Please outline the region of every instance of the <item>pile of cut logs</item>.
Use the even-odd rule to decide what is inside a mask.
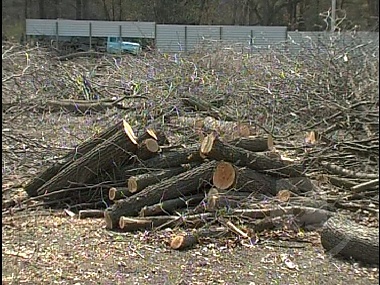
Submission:
[[[126,121],[122,121],[101,133],[96,137],[83,143],[26,185],[25,189],[30,197],[38,197],[51,204],[64,202],[78,205],[91,205],[100,204],[108,206],[103,214],[108,228],[128,230],[155,228],[164,225],[177,225],[184,224],[196,226],[206,222],[209,214],[218,209],[227,208],[236,211],[230,213],[259,218],[279,213],[277,208],[271,212],[267,206],[262,210],[253,200],[261,201],[267,197],[277,197],[285,203],[289,200],[290,194],[295,195],[312,190],[313,186],[305,175],[302,163],[283,158],[275,149],[271,136],[250,136],[245,126],[228,126],[229,122],[215,126],[215,120],[207,118],[202,121],[201,128],[213,121],[212,130],[201,136],[200,143],[184,146],[172,146],[163,132],[147,129],[137,137],[131,127]],[[285,206],[280,212],[284,214],[304,213],[308,209],[292,208],[287,210]],[[227,135],[222,139],[218,131],[230,128],[238,129],[238,134]],[[241,209],[244,203],[251,205],[245,209]],[[195,119],[194,125],[199,124]],[[322,210],[312,209],[313,212]]]

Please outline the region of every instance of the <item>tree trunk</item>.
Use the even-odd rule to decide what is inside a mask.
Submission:
[[[337,215],[328,220],[324,225],[321,235],[321,242],[324,248],[332,255],[339,255],[348,258],[353,258],[364,263],[375,264],[379,264],[379,233],[377,228],[369,228],[348,220],[348,217]]]
[[[188,170],[184,167],[177,167],[175,168],[164,169],[162,170],[149,172],[135,176],[131,176],[128,180],[128,186],[129,192],[134,193],[140,192],[142,190],[148,186],[159,182],[167,178],[169,178],[179,174]]]
[[[269,173],[273,175],[283,175],[293,177],[302,176],[303,168],[301,164],[293,164],[289,165],[280,159],[272,159],[265,155],[252,152],[221,142],[214,133],[212,133],[204,138],[201,145],[201,153],[206,156],[218,160],[222,160],[230,162],[238,166],[245,166],[258,171]]]
[[[111,136],[109,140],[104,141],[95,147],[78,159],[70,164],[38,189],[38,194],[41,195],[53,192],[57,190],[69,187],[74,183],[81,185],[95,181],[98,175],[103,171],[111,171],[115,168],[120,168],[121,165],[128,162],[132,155],[136,153],[138,146],[127,135],[125,128],[123,127],[118,130],[115,134]],[[146,133],[145,133],[137,140],[140,141],[150,136]]]
[[[40,19],[44,19],[46,18],[45,5],[45,1],[43,0],[38,0],[39,16]]]
[[[210,182],[214,168],[216,165],[216,161],[211,161],[203,164],[195,168],[168,179],[162,181],[156,184],[147,187],[140,192],[126,199],[117,201],[112,207],[107,209],[105,213],[106,226],[110,229],[118,227],[119,218],[122,216],[136,216],[143,207],[155,204],[167,200],[192,194],[205,184]]]

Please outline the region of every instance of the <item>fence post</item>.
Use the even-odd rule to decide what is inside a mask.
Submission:
[[[59,30],[58,21],[56,21],[56,48],[59,49]]]
[[[186,53],[188,49],[187,48],[188,43],[187,40],[187,27],[185,24],[184,31],[184,35],[185,39],[184,46],[184,50]]]
[[[89,50],[91,50],[92,46],[92,24],[90,21],[89,26]]]
[[[122,25],[119,25],[119,52],[121,55],[122,51]]]
[[[250,53],[252,56],[253,50],[253,31],[251,28],[250,33]]]
[[[221,41],[223,38],[223,28],[221,25],[219,28],[219,40]]]

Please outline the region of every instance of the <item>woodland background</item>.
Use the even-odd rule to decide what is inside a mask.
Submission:
[[[58,18],[71,19],[85,19],[119,21],[151,21],[161,24],[192,24],[199,25],[203,24],[230,25],[288,26],[288,30],[311,31],[318,31],[325,30],[328,24],[325,20],[327,14],[331,9],[331,0],[155,0],[149,1],[113,0],[2,0],[2,35],[9,37],[18,37],[23,35],[25,23],[25,18],[33,18],[54,19]],[[347,30],[378,31],[379,7],[379,0],[337,0],[337,20],[345,18],[338,28]]]

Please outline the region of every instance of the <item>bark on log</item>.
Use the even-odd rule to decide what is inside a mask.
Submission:
[[[183,250],[192,247],[198,243],[198,241],[197,237],[190,233],[183,235],[178,235],[171,239],[170,246],[172,249],[179,250]]]
[[[89,209],[87,210],[81,210],[80,209],[78,218],[80,219],[89,218],[103,218],[104,216],[104,210]]]
[[[328,220],[324,225],[321,234],[321,241],[322,245],[330,254],[342,256],[346,258],[353,258],[359,261],[369,264],[379,264],[379,233],[378,228],[369,228],[348,220],[348,218],[341,215],[336,215]]]
[[[185,207],[190,206],[196,205],[204,199],[204,195],[202,194],[192,196],[188,197],[181,197],[164,201],[160,203],[154,205],[148,206],[143,207],[140,211],[139,214],[140,217],[152,216],[160,214],[171,214],[177,209]]]
[[[193,145],[187,148],[181,148],[164,151],[156,156],[147,160],[134,165],[127,166],[123,168],[123,172],[125,172],[126,176],[129,177],[130,171],[137,168],[148,169],[159,169],[175,167],[181,166],[181,165],[195,162],[202,162],[203,160],[199,153],[199,145]]]
[[[102,170],[107,171],[126,163],[137,150],[137,146],[130,134],[126,133],[125,128],[123,128],[113,135],[107,140],[101,143],[81,157],[69,165],[48,181],[38,189],[38,194],[41,195],[53,192],[56,190],[68,187],[73,183],[82,184],[88,183],[95,180],[98,175]],[[146,138],[146,133],[139,139],[142,140]],[[127,124],[125,121],[123,125]]]
[[[112,229],[117,227],[120,216],[135,216],[143,207],[155,204],[162,201],[179,197],[189,195],[195,192],[203,185],[210,182],[214,168],[216,165],[216,161],[210,161],[190,170],[155,184],[147,187],[140,192],[126,199],[117,201],[112,207],[107,209],[105,213],[107,228]]]
[[[230,144],[237,147],[242,148],[249,151],[256,152],[261,152],[271,150],[273,147],[273,138],[270,136],[257,137],[253,136],[248,136],[250,137],[241,137],[233,140],[228,143]]]
[[[171,222],[178,220],[178,216],[165,216],[143,217],[145,218],[140,217],[136,217],[136,218],[121,216],[119,220],[119,228],[124,231],[130,231],[147,230],[151,230],[156,227],[158,227],[167,223],[169,227]]]
[[[275,189],[276,193],[282,190],[289,190],[293,192],[298,194],[307,192],[312,191],[316,188],[308,177],[290,177],[292,178],[277,179],[276,182]]]
[[[235,139],[243,137],[247,137],[253,132],[251,127],[247,124],[233,121],[228,121],[218,120],[214,118],[209,116],[204,118],[198,117],[185,117],[182,116],[178,117],[171,118],[171,122],[180,125],[186,125],[192,127],[196,130],[202,130],[208,132],[212,131],[216,131],[224,137],[228,139]]]
[[[320,227],[330,218],[334,215],[334,213],[326,210],[314,208],[299,206],[289,206],[287,207],[279,207],[260,209],[236,209],[230,212],[231,215],[235,215],[247,218],[259,219],[260,218],[271,217],[271,218],[288,215],[292,215],[295,216],[297,224],[302,227],[315,229]]]
[[[204,138],[201,145],[201,154],[216,160],[222,160],[230,162],[238,166],[245,166],[258,171],[262,171],[273,175],[277,174],[280,175],[293,177],[302,176],[303,168],[301,164],[293,164],[289,165],[281,160],[277,159],[272,159],[267,156],[253,152],[247,151],[241,148],[222,142],[217,138],[215,133],[212,133]]]
[[[48,168],[42,172],[36,177],[23,187],[30,197],[38,196],[38,189],[58,173],[63,170],[76,160],[78,159],[93,149],[98,145],[109,139],[121,129],[123,128],[123,122],[121,121],[109,128],[103,131],[98,135],[93,138],[89,139],[82,143],[77,146],[73,151],[61,158],[52,166]]]
[[[129,192],[134,194],[135,193],[139,192],[148,186],[159,182],[165,179],[179,174],[188,170],[186,167],[175,167],[177,168],[162,169],[164,170],[150,172],[135,176],[131,176],[128,180],[128,186]]]
[[[269,175],[263,174],[256,171],[252,169],[246,167],[237,168],[237,174],[235,186],[234,184],[233,187],[236,191],[245,192],[256,193],[269,194],[273,196],[277,195],[276,187],[275,178]]]

